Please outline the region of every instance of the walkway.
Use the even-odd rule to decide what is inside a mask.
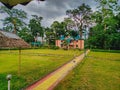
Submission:
[[[26,90],[51,90],[65,77],[68,73],[70,71],[80,62],[81,62],[84,57],[84,52],[83,54],[73,59],[73,60],[66,64],[62,66],[62,67],[51,73],[39,81],[32,85],[27,88]],[[89,51],[86,52],[86,53],[87,54]]]

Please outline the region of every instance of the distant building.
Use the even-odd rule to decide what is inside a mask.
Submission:
[[[1,30],[0,31],[0,48],[27,48],[32,47],[30,45],[18,36],[15,34]]]
[[[36,42],[41,42],[42,44],[46,42],[45,37],[41,37],[40,36],[36,37]]]
[[[38,36],[36,41],[38,42],[42,42],[42,37],[39,36],[39,38]]]
[[[58,40],[56,40],[56,46],[61,47],[59,48],[63,48],[67,46],[68,48],[72,48],[76,49],[76,48],[80,49],[84,49],[84,40],[80,40],[78,35],[77,37],[74,38],[76,39],[70,38],[72,37],[68,37],[64,38],[62,35],[61,38]],[[66,41],[66,45],[65,43]]]

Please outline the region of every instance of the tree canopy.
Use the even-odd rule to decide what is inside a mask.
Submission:
[[[92,16],[93,19],[96,24],[95,26],[90,29],[90,35],[88,40],[88,44],[90,48],[95,48],[110,49],[120,49],[120,30],[119,32],[120,23],[119,25],[120,20],[119,15],[120,11],[118,10],[120,6],[118,4],[118,0],[95,0],[99,3],[98,10],[99,11],[94,12],[94,14]]]
[[[22,26],[23,28],[25,24],[24,21],[27,17],[27,13],[22,10],[15,9],[11,9],[11,10],[5,7],[6,6],[1,6],[0,9],[0,13],[6,13],[8,16],[4,19],[2,19],[4,26],[5,29],[9,31],[14,31],[12,32],[17,33],[17,31],[21,30]]]
[[[87,26],[89,26],[91,22],[91,15],[92,11],[89,5],[87,5],[83,3],[83,4],[76,9],[71,10],[67,10],[66,13],[74,22],[74,25],[72,25],[78,27],[81,39],[82,39],[84,27]]]

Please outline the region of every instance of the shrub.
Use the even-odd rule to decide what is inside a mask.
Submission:
[[[54,45],[52,45],[51,44],[50,49],[54,49],[55,50],[59,49],[59,47]]]

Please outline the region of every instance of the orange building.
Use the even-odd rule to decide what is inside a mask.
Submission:
[[[68,48],[75,48],[73,49],[77,48],[80,49],[84,49],[84,40],[71,40],[69,44],[68,43]],[[56,46],[61,47],[59,48],[64,48],[64,43],[63,45],[64,41],[65,40],[56,40]]]

